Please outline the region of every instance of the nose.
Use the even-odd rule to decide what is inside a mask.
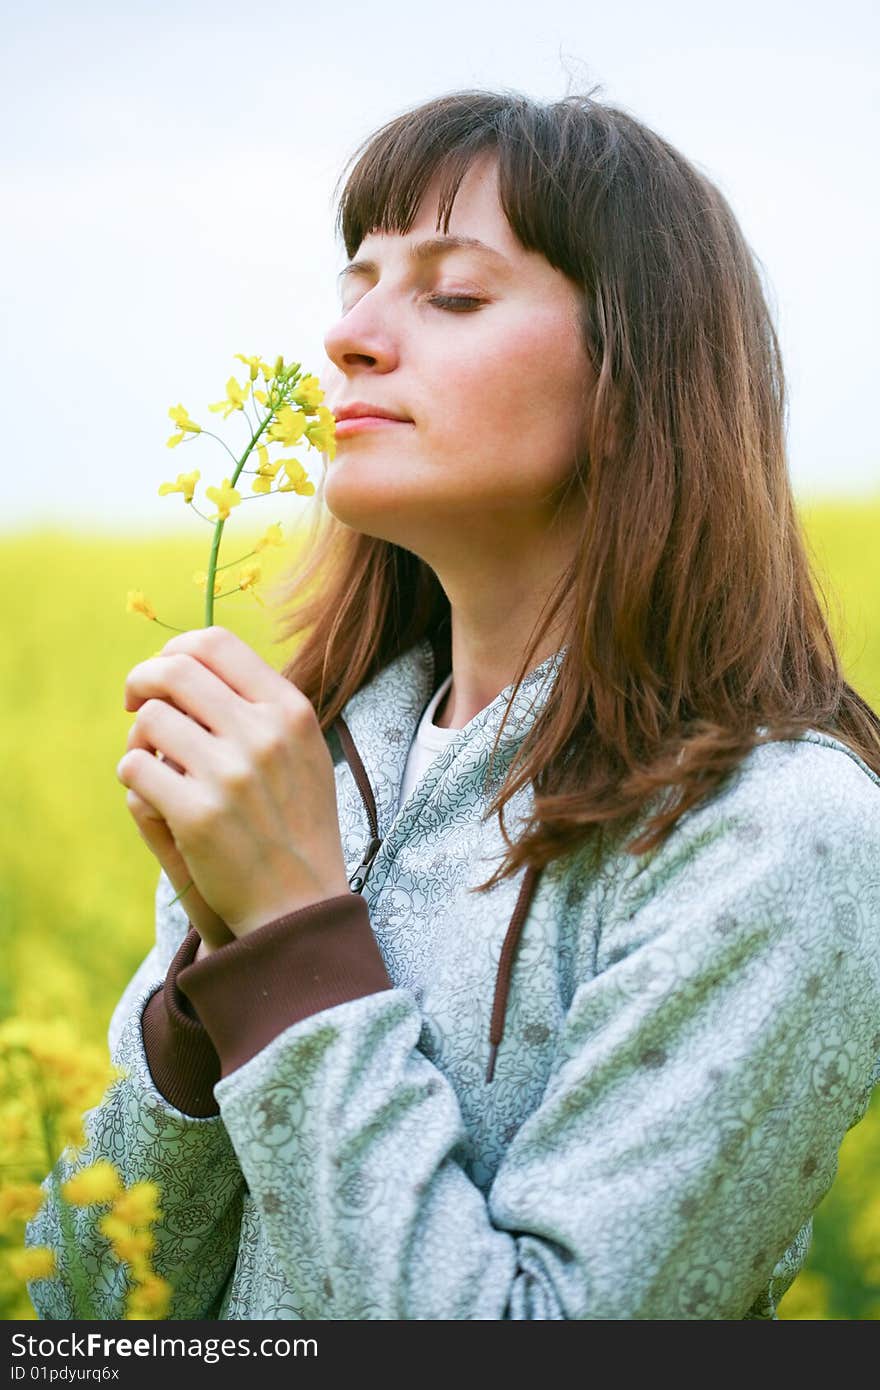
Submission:
[[[387,316],[379,312],[374,292],[363,295],[354,306],[338,318],[325,334],[324,345],[328,359],[341,373],[348,374],[358,367],[371,367],[383,371],[392,370],[398,359],[398,349]]]

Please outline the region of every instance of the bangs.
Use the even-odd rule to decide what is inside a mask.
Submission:
[[[578,245],[582,240],[571,214],[584,201],[583,162],[571,157],[565,128],[529,99],[474,91],[431,102],[388,122],[365,141],[348,162],[354,166],[347,178],[344,169],[333,195],[345,179],[334,227],[349,257],[353,257],[366,236],[372,232],[405,235],[410,230],[429,183],[439,175],[437,231],[448,232],[451,211],[461,181],[474,159],[488,153],[498,158],[499,200],[512,231],[526,251],[537,251],[576,282],[583,284],[583,264]]]

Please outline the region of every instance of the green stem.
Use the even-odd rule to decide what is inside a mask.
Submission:
[[[221,519],[216,523],[209,561],[207,576],[205,616],[205,627],[213,625],[214,593],[214,582],[220,545],[225,519]],[[271,412],[253,435],[238,462],[229,485],[234,488],[246,462],[273,416]]]
[[[188,884],[176,894],[174,898],[171,899],[168,905],[170,906],[177,902],[187,892],[189,888],[193,886],[193,882],[191,879]]]

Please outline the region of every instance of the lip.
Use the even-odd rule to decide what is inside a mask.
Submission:
[[[337,439],[342,438],[359,431],[375,430],[381,427],[390,427],[410,425],[414,422],[395,418],[371,415],[358,415],[343,419],[336,419],[335,434]]]

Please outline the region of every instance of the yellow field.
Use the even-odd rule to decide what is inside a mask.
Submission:
[[[107,1022],[120,991],[151,945],[157,864],[138,835],[114,772],[134,716],[122,708],[127,671],[160,648],[171,633],[124,610],[127,590],[143,589],[163,620],[185,629],[203,625],[203,596],[190,581],[193,571],[206,568],[210,535],[195,525],[192,539],[113,539],[44,531],[0,537],[0,582],[3,642],[0,648],[0,743],[4,788],[0,842],[0,1020],[14,1014],[41,1021],[66,1020],[80,1045],[106,1051]],[[781,1316],[797,1318],[880,1318],[880,1099],[876,1096],[866,1119],[845,1141],[837,1181],[817,1213],[810,1263],[783,1303]],[[878,709],[880,702],[880,497],[875,503],[822,505],[801,508],[822,583],[832,594],[831,618],[849,681]],[[276,668],[286,660],[291,649],[275,643],[271,614],[243,592],[216,605],[215,620],[233,629]],[[221,563],[245,554],[273,516],[249,534],[231,524],[224,536]],[[0,1278],[0,1317],[33,1316],[10,1293]],[[263,552],[264,572],[275,578],[291,555],[287,548]],[[0,1151],[5,1176],[24,1155]],[[840,619],[832,606],[835,594],[843,607]]]

